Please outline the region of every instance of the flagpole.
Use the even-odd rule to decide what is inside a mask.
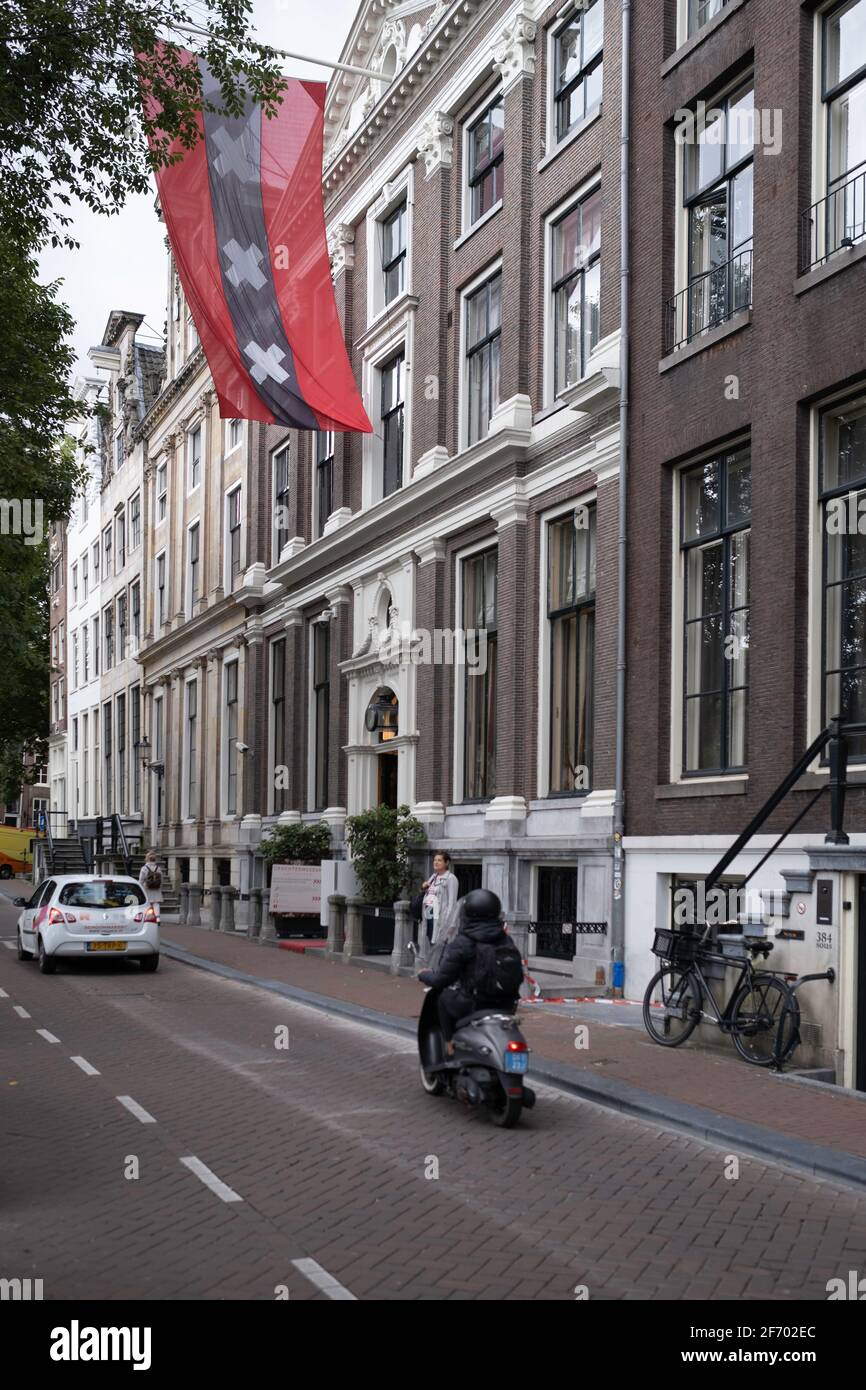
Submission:
[[[383,73],[367,68],[323,59],[275,48],[273,52],[283,57],[305,62],[316,66],[325,67],[355,75],[363,76],[383,82],[390,82],[391,78]],[[209,38],[213,37],[209,31],[194,25],[182,23],[177,23],[172,27]]]

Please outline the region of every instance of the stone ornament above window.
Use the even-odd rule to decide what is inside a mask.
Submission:
[[[425,160],[425,178],[429,180],[438,168],[451,168],[453,157],[453,132],[454,124],[452,118],[443,112],[436,111],[429,116],[422,127],[418,142],[418,152]]]
[[[327,233],[327,243],[330,260],[332,277],[335,281],[343,271],[350,270],[354,268],[354,228],[350,225],[341,223],[334,225]]]
[[[533,76],[535,71],[535,41],[538,25],[526,14],[521,12],[506,26],[492,49],[493,61],[502,79],[504,95],[519,80]]]

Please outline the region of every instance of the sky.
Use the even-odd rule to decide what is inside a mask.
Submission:
[[[63,280],[58,298],[69,308],[77,324],[73,342],[80,374],[96,374],[86,355],[89,347],[100,343],[112,309],[144,313],[145,321],[138,333],[142,341],[156,343],[161,339],[166,311],[166,257],[163,228],[155,216],[152,196],[131,198],[123,212],[114,218],[101,217],[80,207],[73,229],[81,248],[76,251],[57,249],[46,251],[41,260],[42,281]],[[360,0],[253,0],[254,23],[258,37],[272,46],[337,60]],[[285,71],[291,75],[316,80],[327,80],[329,70],[285,59]],[[190,3],[190,13],[201,6]]]

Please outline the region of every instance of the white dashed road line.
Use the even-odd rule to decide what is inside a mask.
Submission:
[[[4,940],[2,944],[9,950],[17,950],[17,943],[14,941]]]
[[[355,1296],[314,1260],[310,1258],[304,1258],[291,1261],[295,1268],[321,1290],[325,1295],[333,1300],[344,1301],[358,1301]]]
[[[23,1019],[30,1019],[31,1015],[20,1005],[14,1005],[13,1008],[16,1013]]]
[[[130,1096],[117,1096],[116,1099],[132,1114],[143,1123],[156,1123],[155,1118],[151,1115]]]
[[[69,1059],[80,1068],[86,1075],[93,1076],[97,1076],[101,1074],[98,1070],[91,1065],[83,1056],[73,1056]]]
[[[36,1032],[48,1042],[54,1044],[59,1044],[61,1040],[47,1030],[45,1029],[37,1029]]]
[[[215,1175],[201,1160],[194,1156],[187,1156],[180,1159],[181,1163],[200,1178],[209,1188],[225,1202],[232,1202],[243,1201],[242,1197]]]

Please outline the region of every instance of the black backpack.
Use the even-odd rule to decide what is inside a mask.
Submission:
[[[524,975],[520,953],[513,941],[507,938],[498,945],[479,943],[476,947],[472,992],[475,997],[489,1001],[512,1001],[518,998]]]

